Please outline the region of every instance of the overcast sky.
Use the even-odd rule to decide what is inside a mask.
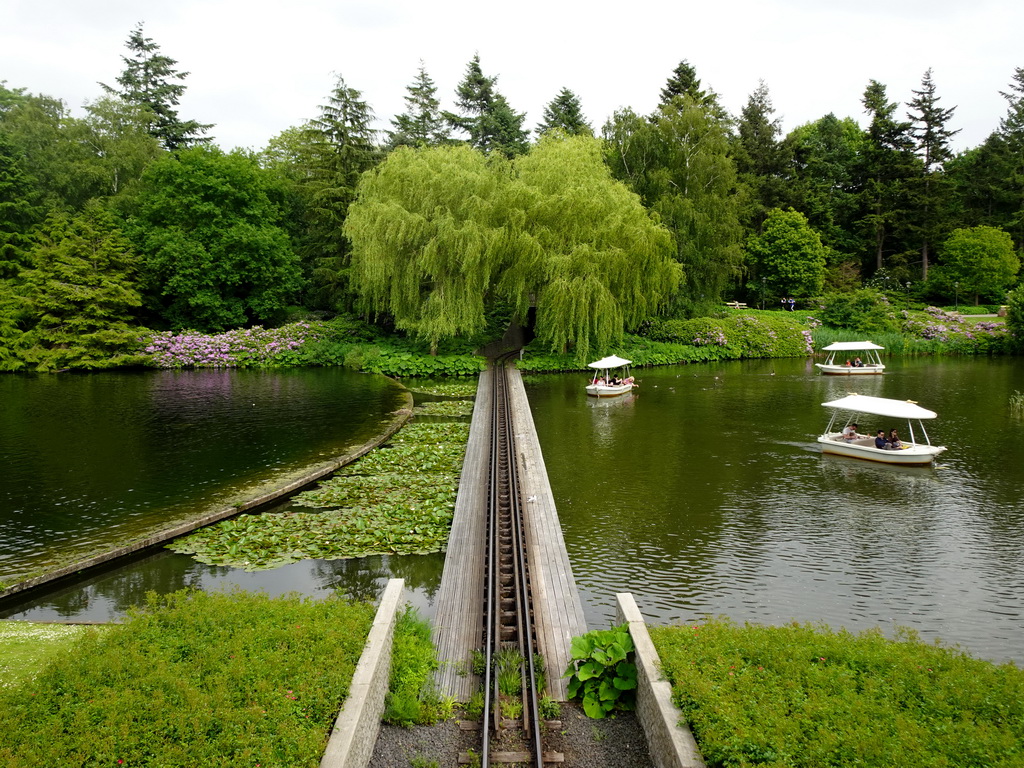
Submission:
[[[403,99],[422,59],[445,108],[452,110],[454,91],[474,53],[515,110],[527,113],[526,128],[534,129],[545,105],[565,86],[576,93],[591,124],[598,130],[615,109],[628,107],[645,114],[656,106],[661,88],[682,58],[693,64],[704,86],[715,90],[730,113],[737,114],[763,78],[785,132],[830,112],[865,123],[860,98],[870,78],[882,82],[903,114],[926,69],[932,67],[941,107],[956,107],[951,127],[962,129],[953,146],[962,150],[981,143],[1007,112],[1003,97],[1016,67],[1024,67],[1024,2],[1011,0],[737,0],[721,2],[629,0],[570,3],[558,0],[486,3],[479,0],[160,0],[0,0],[0,79],[10,86],[61,98],[80,116],[82,103],[102,95],[97,81],[113,84],[123,67],[124,44],[136,22],[188,76],[179,115],[216,126],[211,132],[219,146],[260,148],[281,131],[316,116],[340,75],[363,94],[384,129],[405,107]]]

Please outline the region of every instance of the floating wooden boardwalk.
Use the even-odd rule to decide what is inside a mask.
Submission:
[[[481,375],[445,565],[437,600],[434,634],[441,666],[436,678],[440,692],[464,702],[481,687],[479,678],[471,673],[471,652],[482,647],[485,529],[491,430],[492,369]],[[568,662],[571,637],[586,632],[581,601],[575,584],[532,416],[519,372],[510,369],[508,387],[511,396],[521,495],[525,512],[527,546],[538,650],[546,660],[548,693],[556,700],[566,699],[566,681],[560,677]]]

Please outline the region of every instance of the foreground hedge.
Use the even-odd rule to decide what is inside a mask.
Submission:
[[[778,766],[816,768],[835,766],[995,767],[1024,766],[1024,672],[1011,664],[999,666],[972,658],[956,650],[925,644],[906,631],[897,642],[886,639],[876,630],[857,635],[804,624],[783,627],[737,626],[724,619],[692,626],[652,628],[651,633],[678,706],[685,717],[709,766]]]
[[[348,693],[349,684],[373,618],[373,606],[292,598],[272,599],[260,594],[179,592],[163,597],[151,595],[146,610],[132,613],[125,624],[88,634],[31,682],[0,692],[3,726],[0,730],[0,764],[25,768],[63,766],[186,766],[209,765],[300,767],[317,766],[336,715]]]

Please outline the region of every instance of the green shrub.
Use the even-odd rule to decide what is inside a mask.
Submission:
[[[959,651],[923,643],[907,630],[894,642],[876,630],[857,635],[804,624],[783,627],[737,626],[725,619],[690,626],[652,628],[651,634],[661,658],[663,673],[672,685],[674,699],[693,732],[708,765],[814,768],[833,766],[1020,766],[1024,760],[1024,672],[1010,664],[999,666],[971,658]]]
[[[421,618],[414,607],[408,606],[400,615],[396,624],[393,645],[391,669],[383,719],[387,723],[406,726],[421,724],[432,724],[451,716],[453,705],[452,701],[441,696],[433,683],[432,672],[438,668],[435,648],[431,640],[431,628],[429,622]]]
[[[885,294],[875,289],[866,288],[849,293],[831,294],[820,300],[820,318],[824,324],[837,328],[842,328],[860,332],[872,333],[898,330],[898,323],[894,316],[894,308]]]
[[[208,765],[317,766],[328,734],[343,702],[374,615],[372,605],[350,605],[336,599],[316,601],[294,597],[273,599],[261,594],[180,592],[160,597],[151,593],[145,610],[132,611],[124,624],[86,635],[31,682],[0,692],[4,723],[0,733],[0,764],[31,768],[149,765],[166,767]]]

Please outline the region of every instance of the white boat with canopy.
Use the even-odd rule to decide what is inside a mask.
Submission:
[[[600,397],[614,397],[630,392],[636,386],[633,377],[629,375],[628,367],[631,361],[612,355],[589,364],[588,367],[594,369],[594,374],[591,381],[586,387],[587,396]]]
[[[923,421],[936,418],[936,413],[921,407],[914,402],[851,394],[843,398],[821,404],[833,412],[825,433],[816,439],[824,452],[891,464],[910,465],[928,464],[938,455],[947,449],[943,446],[932,446],[924,426]],[[907,426],[899,445],[894,447],[888,438],[895,425],[889,422],[883,424],[876,418],[874,428],[863,434],[858,429],[861,414],[905,421]],[[884,447],[879,447],[875,440],[880,429],[885,432]]]
[[[880,374],[884,373],[885,366],[880,359],[879,351],[885,348],[868,341],[855,341],[853,342],[836,342],[826,347],[821,350],[828,353],[825,363],[815,363],[823,375],[853,375]],[[865,359],[861,362],[860,355],[861,351]],[[853,358],[851,363],[851,353]]]

